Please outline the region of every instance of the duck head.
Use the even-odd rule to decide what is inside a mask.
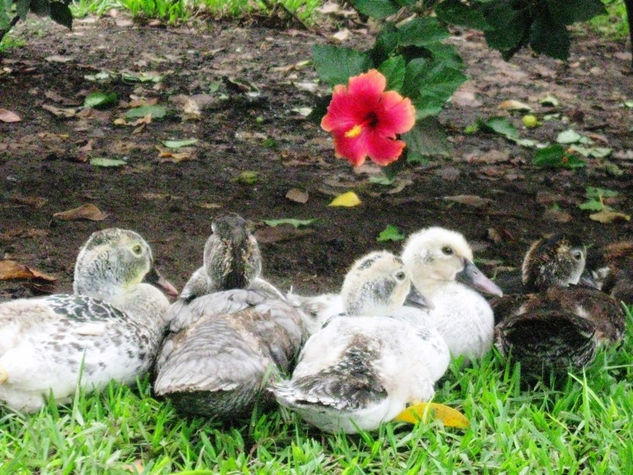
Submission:
[[[108,300],[123,291],[129,290],[142,282],[146,282],[160,287],[167,295],[174,297],[179,294],[172,284],[161,276],[155,268],[151,249],[147,242],[136,232],[117,228],[109,228],[93,233],[80,251],[75,266],[73,289],[76,294],[85,295],[104,300]]]
[[[261,254],[256,240],[249,228],[247,221],[235,213],[231,213],[215,219],[212,224],[212,233],[206,243],[204,251],[204,267],[210,279],[218,285],[220,289],[244,288],[249,286],[250,282],[260,276],[262,269]]]
[[[585,267],[587,253],[585,247],[579,237],[564,233],[557,233],[535,241],[526,254],[522,266],[522,282],[527,289],[534,291],[542,290],[552,286],[566,287],[570,285],[578,284]]]
[[[341,291],[341,296],[347,313],[351,315],[388,315],[403,305],[409,294],[411,287],[410,280],[406,273],[403,261],[398,257],[387,251],[374,251],[356,260],[345,277]]]
[[[457,232],[438,227],[431,227],[419,231],[411,235],[405,243],[402,254],[402,258],[414,286],[425,295],[429,292],[440,291],[441,286],[447,282],[458,281],[485,293],[501,296],[503,291],[479,270],[473,262],[473,252],[463,235]]]

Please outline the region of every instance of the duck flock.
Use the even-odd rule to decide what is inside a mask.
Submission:
[[[215,219],[204,249],[202,266],[195,271],[180,293],[155,270],[151,248],[138,233],[113,227],[93,233],[80,251],[75,266],[73,293],[7,301],[0,304],[0,403],[11,410],[35,412],[51,397],[61,404],[75,394],[78,386],[91,390],[102,388],[111,380],[129,384],[151,371],[154,395],[169,400],[180,413],[230,419],[248,413],[256,402],[286,407],[323,431],[352,433],[375,428],[389,420],[411,420],[410,407],[422,407],[434,398],[434,385],[444,374],[453,358],[465,363],[481,358],[495,346],[500,354],[519,363],[526,382],[584,367],[594,360],[598,346],[616,345],[623,339],[626,318],[621,301],[633,304],[633,243],[618,243],[605,247],[588,266],[587,249],[577,237],[559,233],[536,241],[526,253],[519,275],[501,274],[494,283],[475,266],[472,250],[461,233],[434,226],[413,233],[405,243],[400,256],[377,250],[357,259],[346,274],[339,293],[305,296],[282,292],[262,277],[262,255],[247,222],[237,214],[229,214]],[[455,410],[451,424],[463,428],[468,422]]]

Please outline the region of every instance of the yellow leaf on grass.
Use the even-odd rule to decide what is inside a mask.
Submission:
[[[606,224],[612,223],[618,221],[628,221],[632,218],[628,215],[620,212],[608,210],[603,210],[592,214],[588,217],[593,220],[601,223]]]
[[[80,207],[65,211],[61,212],[54,213],[52,216],[62,220],[78,220],[83,219],[95,221],[101,221],[105,219],[107,215],[102,212],[98,207],[93,204],[85,204]]]
[[[0,260],[0,280],[29,279],[39,279],[52,282],[56,280],[55,277],[48,275],[12,260]]]
[[[403,422],[415,423],[419,421],[428,422],[432,420],[440,420],[446,427],[467,428],[471,425],[467,418],[459,411],[448,406],[441,404],[429,402],[419,402],[408,407],[394,418],[394,421]]]
[[[347,192],[337,196],[332,200],[328,206],[339,207],[352,207],[360,205],[361,201],[356,193],[352,191]]]

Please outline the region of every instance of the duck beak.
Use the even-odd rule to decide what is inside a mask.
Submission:
[[[178,290],[153,267],[152,267],[148,273],[144,276],[144,281],[160,288],[170,297],[177,298],[179,294]]]
[[[425,310],[430,310],[434,308],[434,305],[426,298],[412,285],[409,293],[406,299],[406,303],[407,305]]]
[[[464,259],[464,269],[460,272],[456,274],[456,280],[475,289],[488,294],[503,297],[503,292],[499,286],[498,286],[481,272],[471,261]]]

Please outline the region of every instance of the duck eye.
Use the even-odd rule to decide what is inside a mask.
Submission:
[[[141,244],[136,244],[132,247],[132,251],[135,255],[140,256],[142,253],[142,249],[143,251]]]
[[[406,276],[405,272],[401,271],[400,271],[395,274],[395,276],[396,280],[401,281],[403,281],[404,280]]]
[[[445,246],[442,248],[442,252],[446,255],[452,255],[453,253],[453,249],[449,246]]]
[[[572,256],[575,260],[580,261],[582,257],[582,252],[577,250],[572,252]]]

